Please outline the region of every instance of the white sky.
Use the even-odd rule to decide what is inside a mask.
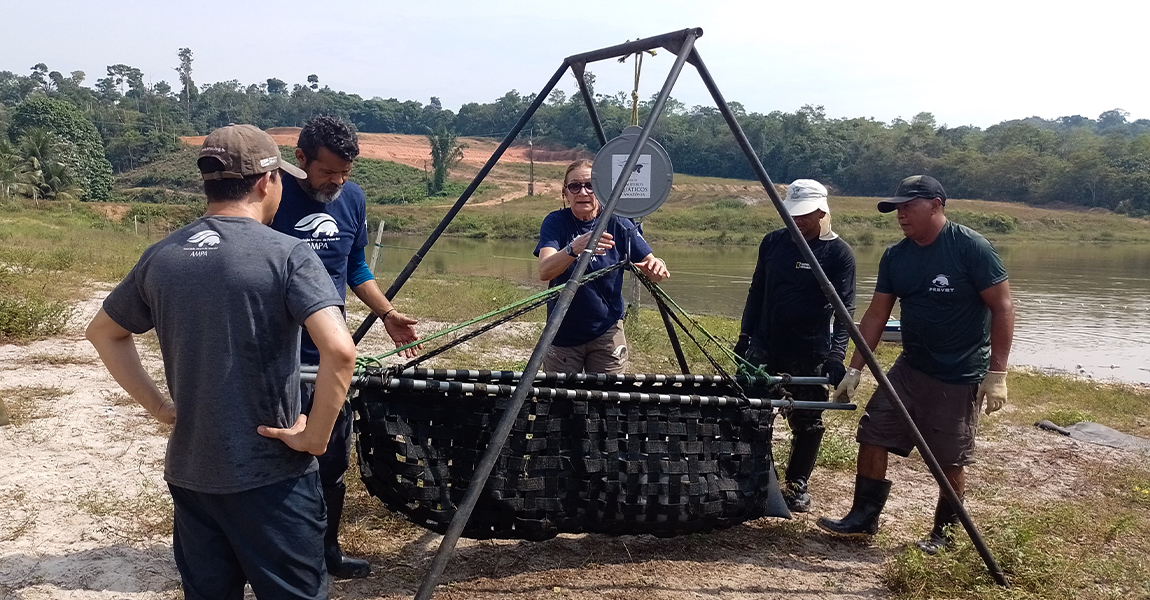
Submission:
[[[109,64],[124,63],[141,69],[150,81],[166,80],[176,88],[177,48],[191,47],[195,56],[193,77],[197,83],[236,79],[246,84],[277,77],[292,85],[318,73],[320,84],[368,98],[378,96],[426,102],[434,94],[453,111],[466,102],[490,102],[512,88],[522,93],[537,92],[567,55],[689,27],[705,29],[697,47],[725,96],[756,112],[793,111],[805,104],[823,105],[830,117],[873,117],[883,121],[929,111],[940,124],[988,126],[1007,119],[1079,114],[1094,118],[1107,109],[1129,110],[1131,120],[1150,117],[1150,81],[1147,77],[1149,2],[1103,0],[1070,3],[1005,0],[793,2],[698,0],[548,2],[517,0],[258,2],[173,2],[166,0],[99,2],[43,0],[8,4],[2,11],[6,25],[0,40],[0,69],[24,74],[38,61],[64,73],[83,69],[91,86]],[[631,89],[631,67],[611,61],[593,64],[599,94]],[[646,99],[658,90],[674,57],[662,52],[646,62],[640,93]],[[672,95],[689,106],[712,102],[689,65]],[[570,76],[558,86],[570,95],[576,87]]]

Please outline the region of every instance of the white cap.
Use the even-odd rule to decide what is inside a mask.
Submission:
[[[810,179],[800,179],[794,181],[788,188],[783,204],[791,216],[801,216],[809,214],[817,210],[821,210],[825,213],[830,213],[827,197],[827,190],[821,183]]]

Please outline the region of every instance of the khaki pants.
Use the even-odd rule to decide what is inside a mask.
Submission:
[[[624,372],[628,356],[627,342],[622,327],[622,321],[619,321],[600,337],[581,345],[566,347],[552,346],[544,358],[542,367],[545,372],[576,373],[595,373],[616,374]]]

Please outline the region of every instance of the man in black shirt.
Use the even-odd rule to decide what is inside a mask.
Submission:
[[[786,228],[767,233],[760,246],[758,260],[742,318],[740,339],[735,349],[739,355],[773,373],[787,373],[797,376],[827,376],[836,387],[845,373],[844,360],[848,337],[847,327],[836,321],[832,332],[833,308]],[[830,230],[826,187],[814,180],[800,179],[789,185],[784,204],[847,308],[853,315],[855,290],[855,262],[850,246]],[[791,412],[787,419],[792,431],[791,451],[785,475],[784,497],[791,512],[807,512],[811,506],[807,483],[815,464],[824,430],[821,411],[799,411]],[[789,390],[797,401],[828,401],[827,390],[820,386],[796,386]]]

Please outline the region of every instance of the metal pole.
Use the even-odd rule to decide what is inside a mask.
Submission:
[[[664,302],[656,295],[655,300],[677,360],[680,366],[681,372],[685,375],[690,373],[690,371],[678,337],[670,316],[669,309]]]
[[[630,385],[634,384],[685,385],[724,385],[729,380],[718,375],[688,374],[647,374],[625,373],[616,374],[544,372],[540,371],[535,374],[533,381],[560,384]],[[495,371],[483,370],[408,368],[399,373],[398,377],[408,378],[455,381],[508,382],[517,382],[523,379],[523,371]],[[741,385],[753,387],[770,387],[776,385],[829,385],[828,379],[824,377],[771,376],[767,377],[739,374],[734,376],[735,381]],[[301,365],[301,374],[315,375],[318,371],[318,365]],[[357,382],[364,382],[377,375],[368,374],[355,376]]]
[[[1001,586],[1009,587],[1007,580],[945,475],[943,471],[874,355],[862,337],[860,332],[793,219],[784,207],[772,182],[703,62],[697,51],[693,51],[691,61],[711,94],[740,147],[747,157],[753,169],[805,259],[810,266],[826,297],[832,305],[837,319],[846,325],[858,351],[863,357],[881,387],[890,399],[914,438],[916,446],[947,499],[956,512],[995,581]]]
[[[384,294],[391,301],[419,265],[425,256],[477,188],[551,92],[568,68],[568,64],[564,62],[555,73],[484,165],[428,238]],[[373,313],[367,316],[353,334],[353,341],[358,344],[366,334],[378,317]]]
[[[585,68],[585,62],[572,63],[572,70],[576,77],[580,92],[588,111],[597,138],[601,147],[606,144],[607,140],[599,117],[589,90],[588,89],[584,78]]]
[[[523,378],[517,386],[495,429],[491,434],[491,440],[481,460],[477,465],[463,500],[456,511],[433,560],[430,568],[415,596],[416,600],[429,600],[466,525],[530,389],[531,383],[565,316],[579,287],[579,281],[585,273],[599,239],[607,227],[616,205],[627,183],[627,178],[620,177],[613,189],[610,197],[602,208],[596,225],[590,236],[588,245],[580,255],[573,271],[552,312],[525,368]],[[658,96],[649,116],[622,170],[627,175],[633,170],[672,89],[701,30],[688,30],[682,42],[682,47]],[[538,97],[546,96],[548,89]],[[563,68],[555,76],[562,74]]]

